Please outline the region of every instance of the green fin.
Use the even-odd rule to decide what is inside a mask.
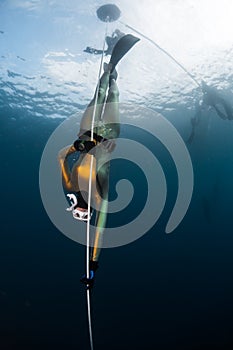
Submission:
[[[127,34],[120,38],[114,47],[112,53],[111,57],[110,62],[112,65],[113,66],[111,72],[112,72],[117,64],[128,51],[137,43],[140,39],[130,34]]]

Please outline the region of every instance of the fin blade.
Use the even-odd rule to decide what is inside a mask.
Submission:
[[[127,34],[120,38],[114,47],[112,53],[110,61],[113,67],[112,68],[112,72],[118,63],[129,50],[137,43],[140,39],[130,34]]]

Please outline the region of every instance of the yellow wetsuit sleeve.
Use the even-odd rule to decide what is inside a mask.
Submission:
[[[73,145],[64,148],[61,150],[60,151],[58,155],[58,159],[62,174],[62,178],[64,187],[68,190],[72,190],[71,177],[71,172],[69,167],[68,160],[69,155],[75,152],[76,152],[76,150]]]

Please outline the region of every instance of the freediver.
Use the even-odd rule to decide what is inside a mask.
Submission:
[[[187,143],[191,143],[194,139],[195,133],[196,128],[200,121],[202,114],[202,113],[205,108],[206,107],[214,109],[217,114],[221,119],[226,120],[233,120],[233,109],[231,105],[220,95],[220,91],[218,89],[208,86],[203,80],[201,84],[203,94],[202,101],[196,104],[196,108],[195,109],[196,111],[194,116],[191,120],[192,129],[191,132],[189,139],[188,138]]]
[[[122,38],[125,34],[118,29],[116,29],[112,34],[112,36],[106,36],[105,40],[108,47],[107,48],[104,52],[105,55],[111,55],[114,47],[120,38]],[[103,50],[96,49],[88,46],[85,50],[82,51],[92,54],[98,55],[103,53]]]
[[[202,107],[199,102],[197,103],[196,104],[195,111],[196,111],[194,116],[195,117],[191,118],[191,124],[192,128],[191,133],[187,141],[188,144],[190,144],[192,143],[195,136],[195,133],[197,125],[199,124],[202,113]]]
[[[203,81],[202,81],[203,101],[204,104],[208,106],[213,107],[219,116],[221,118],[225,120],[225,119],[232,120],[233,118],[233,110],[231,105],[220,95],[220,91],[215,88],[209,86]],[[222,112],[219,108],[219,106],[223,106],[224,112]]]
[[[139,39],[129,34],[121,38],[114,48],[109,64],[104,63],[104,72],[99,82],[93,98],[89,104],[81,119],[78,138],[72,145],[62,149],[59,153],[59,161],[62,174],[63,186],[68,198],[70,206],[67,210],[72,213],[74,219],[85,221],[91,220],[91,216],[94,210],[96,211],[95,224],[96,229],[94,243],[91,253],[89,265],[89,278],[84,275],[81,280],[88,288],[92,288],[94,281],[95,273],[98,267],[98,262],[104,230],[106,225],[108,204],[109,180],[111,152],[115,149],[115,140],[119,137],[120,131],[119,104],[119,92],[116,81],[117,79],[117,73],[115,67],[119,61]],[[88,197],[90,170],[92,155],[93,159],[92,177],[91,210],[90,217],[88,210]],[[70,156],[76,152],[80,152],[78,159],[70,170]],[[93,131],[93,140],[91,137],[93,110],[95,110],[95,121]]]

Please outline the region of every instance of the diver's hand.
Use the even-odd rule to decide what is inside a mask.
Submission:
[[[89,275],[88,279],[86,274],[85,274],[81,277],[80,282],[86,285],[86,289],[92,289],[94,284],[95,273],[98,268],[98,262],[96,261],[91,260],[89,264]]]
[[[88,279],[85,273],[80,280],[80,282],[84,284],[85,286],[86,284],[86,289],[92,289],[94,284],[94,280],[95,274],[93,270],[91,270],[89,274],[89,278]]]

